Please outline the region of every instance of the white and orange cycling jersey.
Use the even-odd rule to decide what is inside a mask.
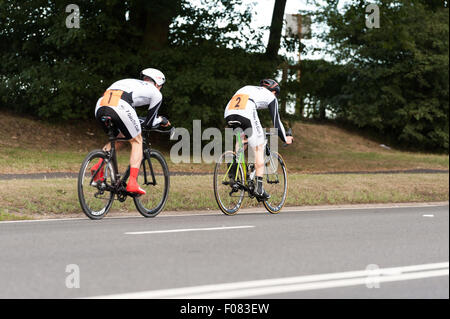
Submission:
[[[162,102],[162,93],[155,87],[153,83],[134,79],[123,79],[114,83],[107,89],[102,97],[98,99],[95,110],[96,116],[100,107],[107,107],[116,114],[118,119],[122,122],[120,126],[127,132],[121,132],[129,138],[133,138],[141,133],[141,125],[134,107],[148,106],[148,116],[143,124],[152,126],[156,126],[161,122],[161,118],[156,115]]]
[[[257,114],[257,110],[262,109],[269,109],[274,127],[278,130],[278,134],[282,141],[286,143],[286,135],[284,127],[280,119],[278,108],[278,102],[276,97],[274,94],[264,87],[258,86],[244,86],[236,92],[228,103],[223,116],[229,121],[235,121],[239,122],[239,117],[243,117],[248,124],[243,123],[244,129],[247,127],[252,127],[252,134],[248,140],[249,145],[254,147],[265,143],[265,136]]]

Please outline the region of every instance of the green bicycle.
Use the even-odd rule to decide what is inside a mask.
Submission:
[[[237,152],[229,151],[224,152],[217,161],[214,172],[214,192],[216,201],[221,211],[227,215],[235,215],[241,207],[245,194],[251,199],[256,198],[258,202],[262,202],[267,211],[273,214],[279,213],[283,207],[286,201],[288,188],[288,175],[286,166],[282,157],[279,153],[271,151],[267,142],[266,145],[264,163],[264,189],[270,194],[270,198],[264,200],[259,198],[255,195],[256,181],[255,177],[256,173],[254,163],[247,164],[245,158],[245,151],[240,132],[236,132],[237,145]],[[292,130],[288,130],[287,135],[292,135]],[[266,138],[274,134],[270,133],[266,133]],[[235,169],[232,169],[234,163]]]

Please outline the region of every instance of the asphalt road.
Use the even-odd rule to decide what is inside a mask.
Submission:
[[[0,298],[82,298],[86,297],[139,298],[449,298],[449,205],[444,206],[352,209],[295,212],[285,211],[277,215],[265,213],[243,213],[232,217],[213,212],[207,215],[167,216],[161,215],[151,220],[141,217],[125,218],[107,218],[96,222],[87,219],[20,222],[0,222]]]

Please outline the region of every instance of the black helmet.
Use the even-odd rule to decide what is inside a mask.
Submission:
[[[260,81],[260,86],[264,87],[271,91],[275,91],[276,96],[278,96],[280,92],[280,87],[278,83],[275,80],[271,79],[264,79]]]

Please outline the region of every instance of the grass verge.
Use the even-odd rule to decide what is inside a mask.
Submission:
[[[359,152],[344,150],[334,153],[328,151],[309,153],[292,147],[292,151],[288,148],[279,149],[288,166],[290,171],[300,173],[346,171],[371,171],[394,170],[423,169],[449,169],[449,157],[444,155],[399,152],[395,151],[390,152]],[[62,150],[43,150],[18,147],[1,147],[0,152],[0,174],[19,174],[45,172],[78,172],[84,158],[89,152],[85,150],[72,151]],[[193,172],[212,172],[215,164],[197,163],[174,163],[170,161],[170,155],[167,151],[163,153],[168,163],[170,171]],[[127,166],[129,159],[129,149],[119,151],[119,161],[122,168]]]
[[[278,148],[289,168],[290,172],[302,173],[340,171],[369,171],[392,170],[428,169],[449,170],[449,154],[431,154],[416,152],[409,152],[383,147],[376,141],[368,139],[334,125],[326,124],[294,123],[293,128],[295,139],[293,144],[288,147],[283,147],[278,139]],[[0,146],[0,174],[17,174],[47,172],[78,172],[82,161],[90,150],[101,148],[107,140],[106,136],[97,124],[90,121],[77,121],[71,124],[67,123],[53,124],[21,117],[0,111]],[[156,134],[151,136],[151,140],[155,148],[163,152],[169,165],[170,171],[197,172],[212,172],[214,164],[202,163],[175,163],[170,160],[170,148],[176,141],[168,141],[166,136],[161,136]],[[130,150],[129,146],[119,151],[119,161],[126,165],[129,160]],[[218,155],[222,152],[217,151]]]
[[[359,174],[325,175],[290,174],[289,179],[289,194],[286,206],[338,204],[389,203],[414,202],[447,201],[449,197],[449,174]],[[79,206],[76,185],[76,179],[50,179],[46,180],[5,180],[0,185],[0,220],[36,218],[50,215],[51,217],[84,216]],[[165,210],[218,210],[214,197],[212,185],[212,176],[172,176],[169,197]],[[128,198],[123,204],[115,200],[112,210],[125,212],[136,211],[132,200]],[[246,198],[243,207],[253,207],[258,205],[257,201]]]
[[[0,207],[0,221],[20,220],[26,220],[33,219],[32,217],[27,215],[21,214],[20,216],[18,215],[12,214],[6,209],[1,209]]]

